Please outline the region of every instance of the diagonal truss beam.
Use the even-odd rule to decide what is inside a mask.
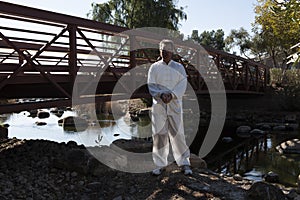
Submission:
[[[100,63],[101,61],[105,63],[103,64],[107,66],[109,63],[107,63],[107,60],[102,56],[100,52],[98,52],[96,48],[83,33],[78,27],[77,30],[77,31],[84,40],[89,46],[93,51],[93,53],[94,51],[99,58],[100,58]]]
[[[96,49],[85,36],[79,29],[77,29],[79,34],[82,36],[89,46],[93,49],[97,56],[101,59],[100,63],[103,62],[102,66],[101,64],[99,68],[99,69],[96,70],[96,76],[88,83],[87,84],[84,88],[79,95],[79,96],[84,94],[90,87],[94,82],[95,80],[99,80],[99,79],[101,75],[100,70],[104,68],[105,66],[109,66],[109,65],[115,57],[123,48],[127,43],[128,43],[129,39],[128,37],[125,42],[112,54],[112,56],[107,59],[104,58],[101,54],[101,53],[96,50]]]
[[[71,98],[71,95],[66,91],[57,83],[50,78],[48,74],[47,74],[40,68],[38,68],[39,64],[37,65],[32,61],[36,59],[36,58],[52,44],[68,29],[64,28],[60,33],[53,38],[50,42],[46,44],[38,51],[37,51],[35,55],[30,58],[23,53],[20,49],[15,46],[13,42],[12,42],[0,32],[0,36],[5,43],[16,51],[22,58],[26,60],[26,62],[19,67],[13,74],[9,76],[0,83],[0,89],[1,89],[11,81],[23,70],[24,66],[28,65],[28,64],[33,67],[38,71],[42,74],[41,75],[54,85],[60,91],[69,98]]]

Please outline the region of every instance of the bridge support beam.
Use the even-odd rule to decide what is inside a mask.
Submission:
[[[69,52],[68,56],[69,72],[71,76],[70,88],[73,88],[74,83],[76,78],[77,72],[77,50],[76,31],[77,27],[74,25],[68,25],[69,37]]]

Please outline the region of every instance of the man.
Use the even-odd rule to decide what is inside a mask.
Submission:
[[[182,167],[183,172],[187,175],[192,173],[189,160],[190,152],[185,140],[183,123],[182,112],[182,98],[185,92],[187,83],[187,76],[184,67],[179,63],[172,60],[174,45],[171,40],[162,40],[159,45],[160,55],[163,58],[151,65],[148,74],[148,85],[149,91],[153,98],[152,117],[153,147],[153,158],[154,164],[158,167],[152,172],[155,176],[161,174],[163,168],[168,165],[169,144],[171,144],[173,156],[178,166]]]

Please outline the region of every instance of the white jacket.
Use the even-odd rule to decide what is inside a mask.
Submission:
[[[153,98],[153,113],[158,112],[165,115],[177,115],[182,113],[182,98],[185,92],[187,84],[187,76],[184,67],[179,63],[172,60],[167,64],[162,60],[160,60],[151,65],[148,74],[148,85],[149,91]],[[167,104],[163,103],[160,97],[161,93],[172,93],[173,99]],[[158,103],[160,106],[154,106]],[[156,107],[160,107],[157,110]],[[162,106],[165,109],[161,109]]]

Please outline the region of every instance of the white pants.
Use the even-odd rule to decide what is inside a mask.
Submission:
[[[182,114],[175,115],[161,116],[157,117],[153,116],[153,152],[152,150],[153,156],[153,160],[156,166],[160,167],[164,167],[168,165],[169,146],[171,142],[173,156],[178,166],[190,165],[189,156],[190,158],[190,152],[185,140],[183,124],[182,118]],[[159,130],[156,125],[161,124]]]

